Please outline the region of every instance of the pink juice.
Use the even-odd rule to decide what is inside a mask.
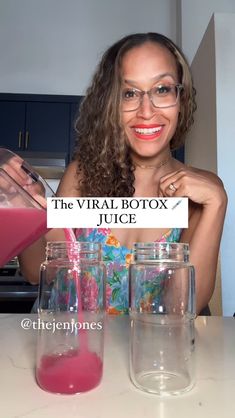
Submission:
[[[74,270],[73,275],[75,282],[77,296],[78,304],[78,322],[81,322],[80,323],[84,322],[84,316],[82,310],[82,298],[81,283],[80,279],[79,274],[76,270],[75,272]],[[88,349],[87,335],[86,330],[80,330],[80,345],[81,349],[87,351]],[[65,228],[64,230],[65,238],[68,243],[71,243],[76,242],[76,238],[74,233],[72,229],[70,228]],[[68,250],[68,257],[73,263],[79,262],[79,255],[80,254],[76,255]]]
[[[0,208],[0,266],[3,266],[15,256],[19,254],[24,249],[35,241],[47,231],[46,224],[46,211],[42,209],[32,208]]]
[[[41,357],[40,360],[39,366],[36,371],[36,378],[38,383],[41,388],[52,393],[71,394],[89,391],[97,386],[101,381],[103,369],[103,363],[101,359],[96,353],[89,350],[88,343],[88,331],[85,329],[80,329],[79,336],[79,349],[75,349],[59,354],[46,354]],[[73,274],[77,293],[78,307],[77,318],[79,323],[84,322],[84,317],[82,309],[82,300],[81,283],[79,275],[79,271],[74,270]],[[64,231],[67,242],[76,242],[76,238],[72,230],[73,229],[65,229]],[[79,254],[74,254],[68,245],[68,257],[71,262],[79,262]]]
[[[62,355],[44,355],[41,359],[41,363],[36,372],[36,378],[39,385],[44,390],[55,393],[66,394],[71,394],[88,391],[96,387],[100,382],[102,375],[103,365],[101,360],[96,353],[91,352],[87,350],[79,351],[74,350]]]

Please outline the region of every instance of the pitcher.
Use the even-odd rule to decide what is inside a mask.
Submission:
[[[2,266],[28,246],[38,239],[42,235],[46,232],[46,202],[45,197],[53,195],[53,192],[45,181],[24,161],[18,156],[5,148],[0,148],[0,229],[1,233],[0,248],[0,266]],[[26,185],[22,186],[22,177]]]

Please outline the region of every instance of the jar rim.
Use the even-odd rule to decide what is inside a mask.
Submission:
[[[189,262],[189,243],[163,242],[138,242],[133,245],[133,252],[134,260],[138,262],[151,261],[159,261],[163,262],[164,260],[168,262],[172,261],[173,262],[177,261],[182,262]]]
[[[133,245],[134,250],[149,249],[160,249],[158,250],[165,249],[170,249],[175,250],[177,249],[183,251],[181,250],[188,251],[189,249],[189,245],[188,243],[166,242],[152,241],[154,242],[135,242]]]
[[[77,241],[64,241],[60,240],[62,241],[48,241],[47,244],[47,248],[65,248],[65,250],[68,246],[77,248],[77,249],[86,251],[99,251],[101,248],[101,243],[97,242],[93,242]]]
[[[77,256],[80,259],[95,259],[99,260],[102,256],[102,250],[101,243],[95,242],[88,242],[66,241],[48,241],[46,247],[46,257],[53,258],[67,258],[71,261],[77,260]]]

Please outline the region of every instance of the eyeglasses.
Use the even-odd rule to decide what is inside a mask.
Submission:
[[[122,111],[127,112],[137,110],[142,104],[143,98],[145,94],[147,94],[153,106],[157,108],[167,108],[175,106],[177,103],[180,92],[183,88],[183,85],[179,84],[163,84],[152,88],[148,91],[145,91],[134,88],[127,88],[123,89],[121,97]]]

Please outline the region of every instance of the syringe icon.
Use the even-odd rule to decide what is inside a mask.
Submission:
[[[184,199],[181,199],[177,201],[172,208],[172,210],[176,208],[182,201]]]

